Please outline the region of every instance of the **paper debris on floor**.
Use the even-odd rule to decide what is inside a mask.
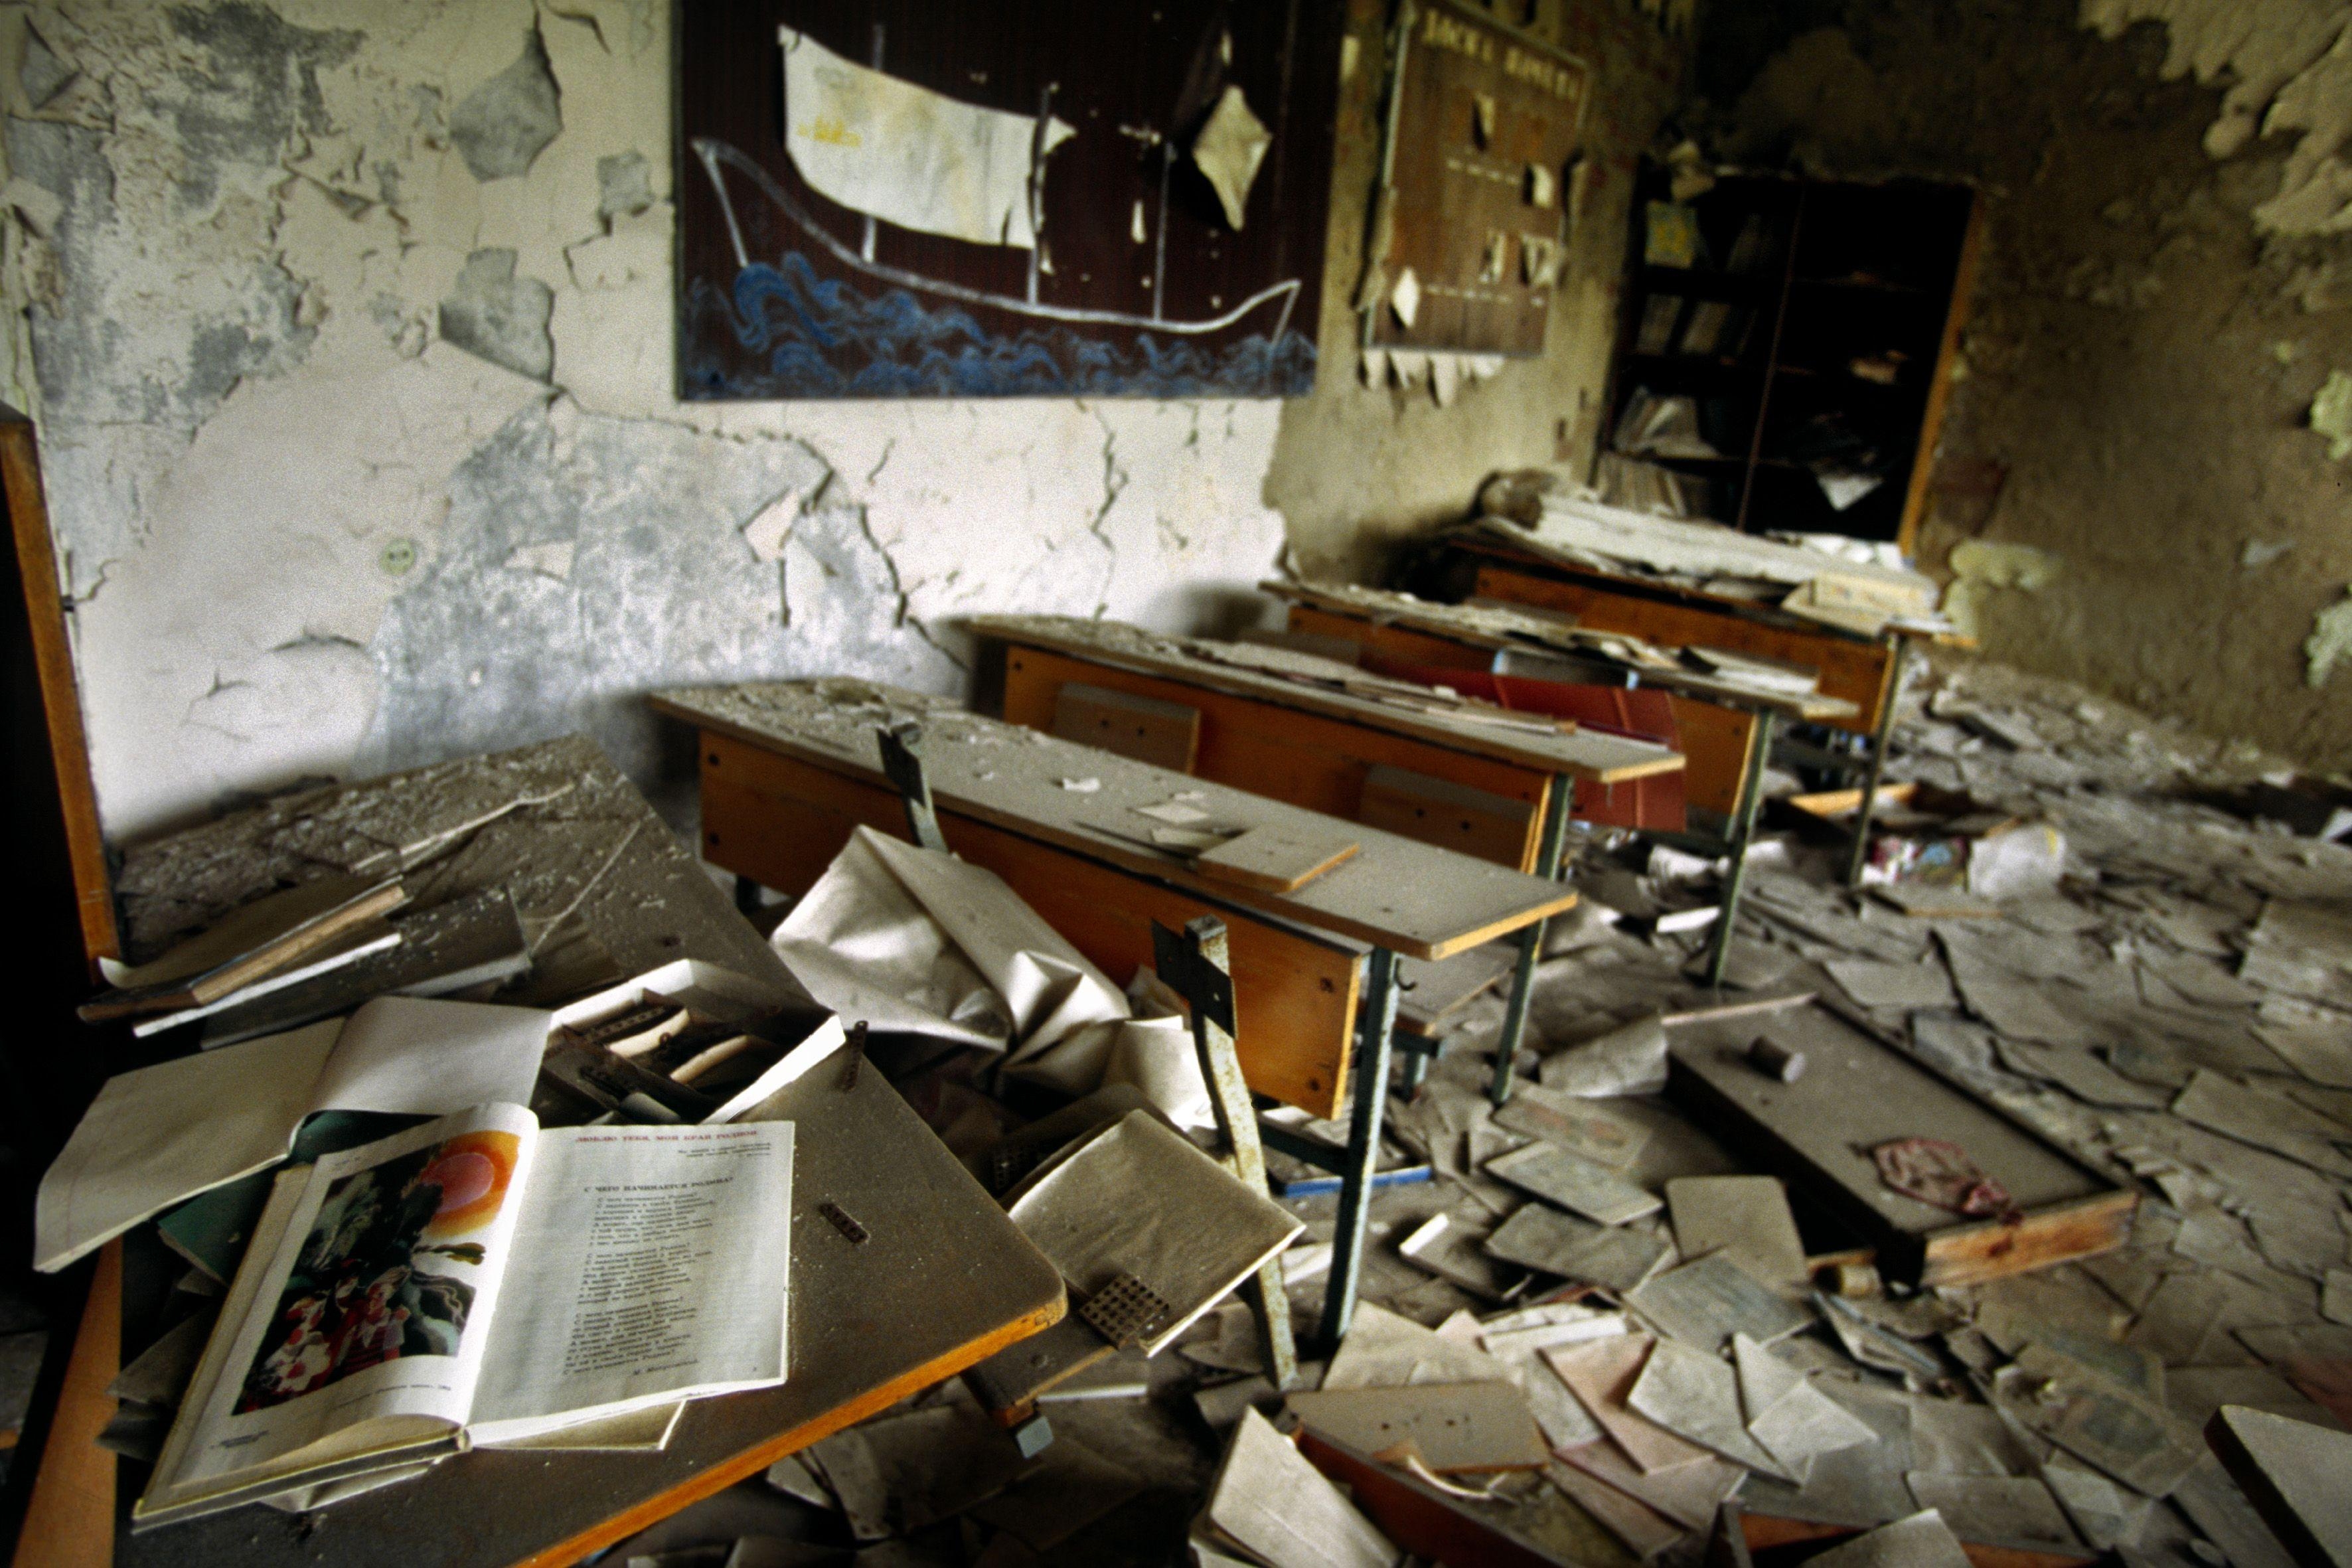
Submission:
[[[1394,1568],[1402,1553],[1263,1416],[1252,1409],[1240,1417],[1196,1531],[1205,1528],[1214,1540],[1226,1541],[1269,1568]]]
[[[1665,1183],[1664,1192],[1677,1248],[1683,1257],[1694,1259],[1719,1252],[1750,1277],[1776,1290],[1801,1289],[1807,1282],[1806,1256],[1780,1180],[1764,1175],[1682,1177]]]
[[[1811,1310],[1766,1288],[1723,1252],[1716,1252],[1655,1276],[1627,1293],[1627,1302],[1641,1317],[1669,1336],[1699,1350],[1720,1351],[1739,1335],[1768,1343],[1802,1329],[1815,1320]]]

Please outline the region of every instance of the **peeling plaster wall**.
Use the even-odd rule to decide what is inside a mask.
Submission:
[[[1542,358],[1510,361],[1494,379],[1461,386],[1450,406],[1439,407],[1429,390],[1371,390],[1362,386],[1356,301],[1363,270],[1365,236],[1381,151],[1382,65],[1390,5],[1383,0],[1346,0],[1349,33],[1360,67],[1343,83],[1320,332],[1321,373],[1315,395],[1284,405],[1279,441],[1265,494],[1284,513],[1301,570],[1310,575],[1376,580],[1410,542],[1465,516],[1482,479],[1497,469],[1559,462],[1589,468],[1605,411],[1605,387],[1621,302],[1627,218],[1636,163],[1681,91],[1687,47],[1639,8],[1605,0],[1517,0],[1496,10],[1594,65],[1594,94],[1584,126],[1588,172],[1582,209],[1571,232]]]
[[[1249,592],[1290,537],[1311,566],[1360,564],[1379,537],[1461,509],[1486,470],[1589,447],[1624,203],[1621,164],[1668,98],[1655,30],[1621,0],[1540,0],[1538,26],[1600,38],[1631,28],[1647,63],[1597,107],[1611,154],[1547,360],[1466,394],[1453,408],[1356,387],[1349,312],[1370,175],[1381,57],[1376,0],[1351,0],[1359,37],[1323,327],[1327,390],[1310,402],[681,405],[673,397],[668,14],[665,0],[69,0],[0,7],[1,392],[37,415],[106,829],[130,837],[304,777],[354,775],[586,728],[679,820],[689,792],[637,694],[680,682],[847,670],[950,691],[967,677],[955,616],[1009,608],[1108,615],[1171,628],[1225,627],[1260,614]]]
[[[2352,176],[2337,160],[2352,125],[2352,6],[2316,0],[2086,0],[2079,13],[2034,0],[1790,0],[1702,34],[1696,73],[1712,101],[1711,149],[1734,161],[1850,175],[1903,173],[1973,179],[1982,188],[1986,229],[1973,311],[1918,545],[1924,565],[1957,576],[1990,656],[2081,681],[2222,735],[2248,738],[2326,768],[2352,768],[2352,676],[2307,685],[2305,642],[2352,579],[2352,534],[2342,525],[2349,469],[2312,422],[2313,402],[2337,369],[2352,370],[2352,240],[2344,236]]]

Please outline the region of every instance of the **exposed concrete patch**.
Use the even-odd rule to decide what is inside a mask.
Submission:
[[[773,567],[748,559],[738,536],[743,519],[782,490],[805,493],[824,483],[827,466],[799,442],[737,442],[586,414],[561,397],[525,409],[460,465],[449,481],[450,511],[432,557],[389,605],[371,647],[379,677],[378,716],[361,754],[363,768],[393,770],[466,750],[489,750],[585,729],[635,777],[654,780],[661,754],[655,719],[641,701],[649,673],[662,685],[819,672],[845,665],[937,688],[941,671],[919,642],[894,636],[895,605],[825,512],[811,519],[810,585],[816,593],[787,632]],[[524,553],[568,549],[568,574],[499,570]],[[827,574],[851,581],[821,587]]]
[[[560,93],[540,28],[534,24],[525,36],[521,52],[513,64],[470,93],[450,115],[449,136],[476,180],[485,182],[525,175],[540,153],[563,129]]]
[[[599,214],[609,224],[617,217],[643,212],[655,202],[650,170],[643,154],[634,150],[626,153],[598,159],[597,171],[600,188]]]
[[[441,301],[437,319],[443,339],[493,363],[541,381],[550,380],[553,365],[553,346],[549,326],[553,306],[552,289],[538,279],[516,275],[517,255],[513,249],[497,248],[473,252],[457,277],[454,292]]]

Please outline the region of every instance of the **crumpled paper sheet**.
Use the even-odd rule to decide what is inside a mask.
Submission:
[[[1108,1082],[1131,1082],[1179,1126],[1213,1127],[1214,1119],[1188,1026],[1179,1016],[1138,1018],[1128,998],[992,872],[862,826],[775,931],[771,943],[810,995],[850,1022],[864,1021],[878,1032],[917,1034],[1006,1053],[1003,1070],[1074,1094],[1088,1093]]]

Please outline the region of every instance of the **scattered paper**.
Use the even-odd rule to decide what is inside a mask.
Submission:
[[[1295,1447],[1254,1409],[1243,1412],[1202,1516],[1209,1526],[1274,1568],[1392,1568],[1401,1554]]]
[[[1813,1321],[1813,1313],[1748,1276],[1727,1254],[1717,1251],[1662,1274],[1629,1292],[1626,1303],[1658,1330],[1693,1347],[1716,1352],[1742,1334],[1765,1344],[1803,1329]]]
[[[1747,1430],[1741,1408],[1737,1373],[1720,1360],[1665,1339],[1658,1342],[1627,1398],[1631,1408],[1661,1426],[1744,1468],[1792,1482],[1801,1479],[1773,1458]]]
[[[1665,1243],[1636,1230],[1595,1225],[1566,1215],[1538,1203],[1526,1205],[1496,1228],[1485,1243],[1488,1255],[1546,1273],[1620,1291],[1629,1291],[1641,1283],[1671,1250]]]
[[[1663,1205],[1655,1195],[1620,1178],[1605,1169],[1549,1142],[1538,1141],[1486,1163],[1484,1168],[1490,1174],[1574,1213],[1604,1225],[1620,1225],[1658,1210]]]
[[[1938,1513],[1933,1508],[1863,1534],[1808,1560],[1816,1568],[1970,1568],[1970,1560]]]
[[[1680,1177],[1665,1183],[1665,1194],[1678,1250],[1685,1258],[1697,1258],[1720,1251],[1748,1275],[1774,1289],[1801,1289],[1808,1279],[1806,1257],[1780,1179],[1763,1175]]]

